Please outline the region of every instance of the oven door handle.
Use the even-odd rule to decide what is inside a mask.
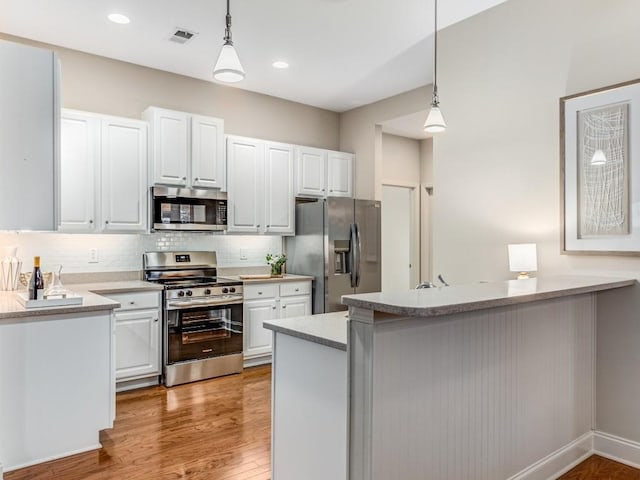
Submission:
[[[230,296],[223,299],[191,300],[167,301],[167,309],[181,309],[201,307],[212,306],[226,305],[241,304],[243,303],[243,296]]]

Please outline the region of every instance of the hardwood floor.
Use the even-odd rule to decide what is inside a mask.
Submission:
[[[157,387],[117,394],[117,418],[113,429],[101,432],[102,449],[11,472],[4,475],[5,480],[153,480],[157,479],[222,480],[270,480],[270,451],[271,367],[265,366],[246,369],[244,373],[170,388]]]
[[[593,455],[583,462],[559,478],[558,480],[640,480],[640,470],[628,466],[596,455]]]
[[[4,475],[5,480],[179,480],[270,480],[270,448],[271,366],[246,369],[244,373],[170,388],[156,387],[118,394],[117,399],[117,419],[113,428],[101,434],[102,449],[11,472]],[[640,480],[640,470],[594,455],[557,480]]]

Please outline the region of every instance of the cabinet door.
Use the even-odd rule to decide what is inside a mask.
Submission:
[[[150,121],[152,130],[153,166],[153,183],[182,186],[186,186],[188,173],[189,146],[188,141],[188,128],[189,114],[156,108],[151,108],[144,117]]]
[[[272,143],[266,143],[264,148],[265,154],[265,216],[264,220],[266,233],[273,233],[283,235],[293,235],[295,232],[294,217],[295,219],[294,176],[293,148],[291,145]]]
[[[100,118],[95,114],[63,110],[61,120],[61,147],[59,205],[59,231],[69,231],[94,232],[96,225],[96,168],[99,172],[100,140]]]
[[[132,231],[143,232],[147,230],[147,124],[141,121],[104,117],[102,123],[102,174],[101,178],[102,218],[102,226],[105,231]]]
[[[227,140],[227,169],[228,177],[227,181],[228,197],[228,232],[259,233],[263,231],[264,205],[264,147],[261,141],[251,139],[229,136]]]
[[[280,298],[280,318],[288,318],[311,315],[311,296],[301,296],[297,297]]]
[[[191,144],[192,186],[198,187],[226,189],[226,177],[224,151],[224,121],[221,119],[192,115],[191,120]]]
[[[354,154],[339,152],[328,152],[328,161],[327,159],[328,171],[327,191],[328,196],[341,197],[353,197],[353,172]]]
[[[59,99],[57,87],[57,64],[53,52],[2,40],[0,47],[0,230],[52,230],[56,229],[54,188],[58,157]]]
[[[324,197],[326,193],[326,180],[325,175],[326,151],[319,149],[304,147],[298,147],[297,152],[297,178],[296,195],[312,196],[317,197]]]
[[[262,327],[264,321],[275,319],[277,314],[277,304],[275,299],[269,299],[267,300],[259,300],[245,301],[243,313],[244,329],[244,357],[247,358],[263,355],[270,354],[272,350],[272,332]]]
[[[116,380],[120,380],[149,375],[159,374],[159,310],[138,310],[140,311],[116,312]]]

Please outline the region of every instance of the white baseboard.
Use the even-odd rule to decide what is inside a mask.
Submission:
[[[594,434],[594,453],[602,456],[636,468],[640,468],[640,443],[632,441],[602,432],[596,431]]]
[[[6,473],[16,470],[32,466],[49,461],[56,460],[66,457],[95,450],[102,448],[102,446],[99,442],[98,444],[85,447],[75,450],[51,456],[46,457],[16,465],[10,467],[5,469]],[[0,480],[2,480],[2,476],[0,475]],[[2,469],[0,467],[0,473]]]
[[[537,462],[511,477],[507,480],[547,480],[556,478],[566,472],[593,454],[593,432],[588,432],[569,444],[563,447]]]

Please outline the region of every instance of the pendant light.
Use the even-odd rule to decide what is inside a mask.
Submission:
[[[439,106],[439,100],[437,88],[437,36],[438,32],[437,27],[437,0],[434,0],[434,72],[431,108],[424,124],[424,130],[429,133],[436,133],[443,132],[446,128],[446,123]]]
[[[227,0],[226,26],[225,31],[224,42],[213,71],[213,76],[215,80],[227,83],[234,83],[243,80],[245,76],[245,72],[241,64],[237,53],[233,45],[231,30],[231,17],[230,13],[229,0]]]

